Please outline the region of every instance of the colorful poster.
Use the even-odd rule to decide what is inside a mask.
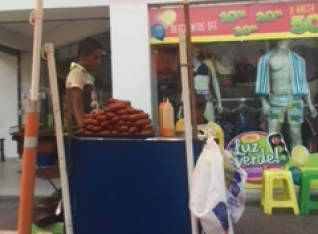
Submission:
[[[219,6],[191,6],[190,11],[191,34],[193,42],[230,41],[269,39],[294,38],[313,37],[318,37],[318,1],[313,2],[285,3],[254,4]],[[150,9],[149,15],[150,21],[151,44],[158,44],[177,43],[179,34],[185,31],[183,8],[179,7],[178,8]]]
[[[247,132],[240,135],[231,140],[225,150],[231,151],[233,155],[237,160],[240,165],[248,174],[247,182],[245,188],[261,188],[262,173],[264,169],[278,168],[290,170],[292,174],[294,183],[297,187],[299,185],[301,169],[304,168],[318,168],[318,154],[309,155],[309,152],[304,147],[300,147],[296,150],[293,150],[291,155],[289,152],[282,135],[278,133],[269,134],[265,132],[252,131],[254,132]],[[318,189],[318,182],[312,186]],[[279,183],[275,186],[281,186]]]

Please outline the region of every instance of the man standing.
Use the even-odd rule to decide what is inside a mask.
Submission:
[[[69,130],[71,130],[73,119],[74,116],[77,127],[82,127],[85,115],[93,110],[98,108],[97,95],[95,90],[93,73],[97,70],[100,65],[102,52],[100,43],[91,38],[87,38],[78,43],[78,57],[77,62],[72,63],[70,67],[70,71],[67,77],[65,85],[66,87],[66,93],[67,107]],[[35,208],[34,223],[39,226],[45,226],[57,222],[62,222],[64,217],[62,211],[56,216],[56,207],[59,203],[61,199],[61,188],[50,197],[42,199],[35,204]]]
[[[94,110],[98,109],[97,93],[94,84],[95,80],[92,74],[96,72],[99,67],[101,63],[101,58],[102,54],[101,45],[99,42],[92,38],[87,38],[79,42],[77,53],[77,62],[73,62],[70,67],[70,71],[67,77],[66,82],[66,99],[68,103],[68,121],[73,121],[73,116],[78,127],[82,127],[85,114],[87,114]]]
[[[317,114],[316,110],[312,103],[310,92],[306,79],[306,68],[304,59],[295,53],[291,51],[289,47],[290,41],[286,40],[278,41],[277,48],[267,53],[259,60],[257,69],[256,94],[261,97],[262,106],[264,114],[269,116],[268,120],[269,124],[269,133],[276,132],[280,132],[282,123],[284,123],[286,118],[290,126],[291,148],[302,144],[301,131],[301,125],[303,122],[304,104],[302,99],[304,99],[309,108],[312,117],[315,117]]]

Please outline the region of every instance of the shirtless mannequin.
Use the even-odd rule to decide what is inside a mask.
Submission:
[[[202,61],[199,57],[201,50],[199,46],[194,46],[192,56],[193,54],[192,62],[194,73],[193,78],[194,76],[194,87],[197,94],[203,94],[206,99],[206,104],[204,114],[205,119],[208,121],[215,121],[215,117],[214,106],[212,100],[213,96],[210,87],[212,82],[212,84],[217,103],[216,108],[218,113],[222,113],[223,109],[221,99],[219,84],[216,77],[216,73],[215,68],[212,61],[208,59]]]
[[[285,114],[287,117],[287,121],[290,125],[291,148],[302,144],[301,129],[301,125],[303,122],[303,99],[308,106],[312,117],[315,117],[317,114],[316,110],[311,101],[310,90],[306,81],[305,64],[303,58],[291,51],[289,47],[290,41],[286,40],[282,40],[277,43],[277,48],[274,50],[269,52],[260,59],[258,63],[258,69],[256,89],[256,94],[260,95],[261,97],[262,108],[264,113],[269,116],[269,133],[281,131],[281,126],[285,121]],[[268,81],[264,81],[264,76],[268,76]]]

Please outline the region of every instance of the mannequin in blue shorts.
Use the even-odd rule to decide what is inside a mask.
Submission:
[[[286,40],[282,40],[277,43],[277,48],[269,52],[259,59],[258,66],[256,88],[256,94],[260,96],[264,114],[268,116],[269,133],[281,131],[281,126],[286,120],[290,126],[291,148],[302,144],[301,131],[301,125],[303,122],[303,117],[304,101],[308,106],[312,117],[315,117],[317,114],[316,110],[312,103],[310,92],[306,79],[306,68],[304,59],[295,53],[291,51],[289,46],[290,41]]]

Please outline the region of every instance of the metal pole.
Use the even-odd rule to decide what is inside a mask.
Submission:
[[[44,50],[47,56],[47,61],[49,74],[49,78],[51,90],[53,109],[56,138],[58,150],[59,165],[61,178],[61,184],[63,201],[64,213],[64,223],[66,231],[66,234],[73,234],[73,226],[72,221],[71,206],[69,190],[69,185],[67,169],[65,157],[65,149],[63,128],[59,95],[57,80],[56,66],[54,52],[54,47],[52,43],[48,43],[44,45]]]
[[[197,131],[196,110],[196,105],[195,94],[193,78],[193,74],[192,55],[191,32],[190,18],[189,11],[189,1],[187,0],[183,0],[184,19],[185,29],[185,37],[187,53],[188,76],[188,81],[190,92],[189,91],[190,103],[191,116],[192,130],[192,136],[193,140],[197,140]]]
[[[33,206],[33,202],[35,179],[35,170],[38,141],[39,118],[40,104],[38,99],[39,93],[40,58],[42,30],[42,16],[43,18],[42,0],[37,0],[36,10],[31,13],[30,23],[34,25],[33,51],[32,72],[30,99],[26,104],[25,129],[24,142],[23,161],[21,177],[20,198],[19,213],[18,230],[18,234],[30,234],[32,226]]]

